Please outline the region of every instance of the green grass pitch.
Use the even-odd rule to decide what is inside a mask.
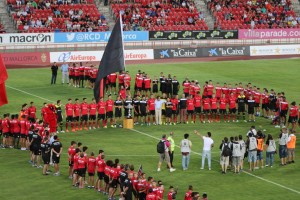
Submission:
[[[63,143],[64,153],[61,159],[61,177],[41,176],[41,170],[32,167],[28,163],[30,153],[11,149],[0,150],[0,161],[1,199],[15,200],[20,199],[73,199],[106,199],[107,197],[89,189],[75,189],[71,186],[71,182],[67,176],[68,165],[67,158],[67,149],[71,140],[79,141],[90,148],[88,152],[104,149],[108,159],[120,158],[121,163],[133,163],[137,169],[141,163],[147,176],[152,176],[157,180],[163,180],[166,189],[165,196],[166,200],[167,188],[171,185],[179,188],[177,199],[183,199],[188,185],[193,185],[195,191],[207,192],[209,199],[218,200],[227,200],[238,199],[247,200],[300,199],[300,174],[299,170],[300,157],[297,153],[298,147],[296,149],[296,163],[280,168],[278,155],[275,156],[275,167],[258,170],[250,174],[244,173],[237,175],[230,173],[223,176],[220,172],[218,146],[224,136],[245,135],[251,124],[242,122],[236,123],[224,123],[202,124],[198,123],[194,124],[171,126],[153,126],[147,127],[135,126],[133,130],[107,128],[74,133],[60,134],[60,139]],[[201,84],[210,79],[215,83],[218,81],[223,84],[225,82],[234,84],[240,82],[244,84],[249,82],[262,88],[274,89],[278,92],[284,90],[289,102],[294,100],[300,104],[299,75],[299,67],[300,59],[279,59],[277,60],[261,60],[191,63],[132,65],[127,67],[133,77],[139,68],[152,76],[157,75],[162,71],[166,74],[176,75],[180,82],[186,77],[198,80]],[[65,104],[68,98],[92,98],[92,90],[75,88],[60,84],[60,73],[55,87],[50,85],[51,72],[49,68],[33,69],[8,69],[9,78],[7,82],[7,92],[10,103],[0,108],[0,114],[7,113],[17,113],[23,103],[33,101],[38,108],[42,107],[43,102],[52,103],[59,99]],[[156,172],[158,159],[156,151],[157,139],[164,133],[168,134],[172,130],[175,134],[175,141],[178,146],[185,133],[190,133],[190,138],[193,144],[190,167],[188,171],[182,171],[180,150],[176,147],[174,164],[177,169],[174,173],[169,173],[163,164],[162,172]],[[212,132],[215,143],[212,156],[213,162],[212,171],[200,170],[201,159],[199,154],[202,150],[203,141],[192,133],[195,128],[204,134],[208,131]],[[270,121],[260,118],[255,123],[256,127],[264,128],[275,137],[279,134],[279,130],[270,125]],[[243,169],[249,168],[246,161]],[[296,143],[299,145],[299,138]]]

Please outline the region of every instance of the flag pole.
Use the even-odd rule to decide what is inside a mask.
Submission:
[[[122,43],[123,50],[124,54],[125,54],[124,43],[123,32],[123,28],[122,15],[120,11],[119,13],[119,17],[121,29]],[[124,60],[123,58],[124,64],[124,71],[126,71],[125,59],[125,55],[124,56]]]

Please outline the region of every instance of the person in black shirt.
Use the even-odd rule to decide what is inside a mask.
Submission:
[[[166,79],[163,75],[160,79],[160,86],[162,94],[166,93],[165,94],[167,93],[166,87],[167,89],[166,84]]]
[[[139,102],[139,96],[136,95],[133,101],[132,100],[133,104],[134,109],[133,107],[134,113],[134,125],[137,125],[138,123],[139,118],[140,114],[139,105],[140,100]]]
[[[166,125],[169,124],[167,125],[172,125],[172,119],[171,121],[172,115],[172,111],[173,105],[170,99],[171,98],[167,98],[165,105],[166,109]]]
[[[133,175],[134,174],[130,173],[128,174],[128,178],[125,179],[123,186],[123,190],[122,195],[123,195],[125,200],[132,200],[133,185],[131,180]]]
[[[249,96],[249,99],[247,101],[248,109],[249,121],[254,121],[255,123],[254,107],[255,109],[255,99],[254,101],[252,96]]]
[[[60,174],[59,169],[60,156],[62,152],[62,145],[60,141],[58,141],[58,138],[56,134],[54,137],[54,140],[51,146],[52,155],[52,159],[54,164],[55,171],[54,175],[57,176],[61,175]]]
[[[125,166],[122,164],[121,163],[120,170],[121,170],[119,174],[119,179],[118,179],[120,186],[121,195],[122,197],[123,188],[125,180],[128,178],[128,174],[127,171],[129,167],[127,163]]]
[[[180,117],[180,123],[186,123],[186,119],[187,103],[187,99],[185,98],[185,94],[182,94],[182,97],[179,101]]]
[[[156,95],[158,92],[158,80],[156,76],[155,76],[153,80],[152,81],[152,92]]]
[[[173,94],[172,87],[172,81],[171,74],[168,74],[168,78],[166,78],[165,82],[166,80],[166,91],[167,97],[172,97],[172,92]]]
[[[58,124],[60,128],[60,132],[63,133],[64,133],[63,128],[63,122],[62,111],[61,104],[61,100],[57,100],[57,104],[55,105],[57,118],[57,124]]]
[[[51,147],[49,143],[49,139],[50,138],[46,137],[45,136],[44,141],[41,145],[41,151],[42,157],[44,164],[43,171],[43,175],[48,175],[47,171],[48,171],[50,161]]]
[[[122,113],[123,101],[122,101],[120,96],[118,96],[117,99],[114,104],[115,106],[115,128],[117,125],[121,128],[122,128],[121,121]]]
[[[178,93],[180,85],[176,77],[177,76],[174,76],[172,81],[172,85],[173,91],[172,90],[173,95],[178,95]]]
[[[237,120],[238,118],[237,122],[239,120],[241,116],[240,117],[241,113],[244,121],[245,121],[245,110],[246,98],[243,91],[241,91],[241,92],[236,101],[237,101],[238,107],[238,111]]]
[[[57,75],[58,67],[55,61],[51,67],[52,74],[51,83],[52,84],[56,84],[56,79]]]
[[[38,132],[38,130],[34,130],[36,131],[33,131],[32,138],[30,145],[30,149],[32,149],[32,153],[33,159],[32,158],[33,163],[32,161],[32,166],[39,168],[43,168],[42,167],[40,164],[40,157],[41,153],[40,148],[42,138],[40,136],[37,132]]]
[[[142,98],[139,103],[139,108],[140,114],[141,120],[140,118],[141,122],[141,125],[143,125],[147,123],[146,121],[147,111],[147,101],[145,95],[143,95]]]

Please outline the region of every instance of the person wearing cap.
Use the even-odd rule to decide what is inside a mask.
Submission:
[[[169,169],[171,173],[172,172],[176,170],[177,169],[172,168],[170,161],[169,151],[171,143],[170,145],[170,143],[167,139],[166,134],[165,134],[163,135],[162,136],[162,137],[161,141],[164,142],[164,153],[160,153],[159,156],[158,170],[157,168],[158,173],[160,170],[161,172],[161,168],[160,168],[163,161],[166,161]]]
[[[175,145],[174,136],[173,138],[174,134],[173,132],[170,132],[170,135],[167,139],[170,143],[169,153],[171,166],[173,167],[173,161],[174,155]]]
[[[181,140],[180,146],[182,155],[182,164],[183,170],[187,170],[189,165],[190,158],[190,154],[192,145],[191,141],[187,138],[189,138],[189,134],[187,133],[184,134],[184,138],[185,139]]]

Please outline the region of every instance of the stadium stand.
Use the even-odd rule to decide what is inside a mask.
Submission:
[[[152,1],[144,0],[135,0],[135,3],[126,3],[121,2],[111,4],[111,10],[115,18],[120,12],[123,17],[123,23],[127,25],[125,25],[125,30],[153,30],[157,31],[170,30],[208,30],[208,27],[204,20],[198,12],[193,0],[182,0],[184,1],[176,0],[150,0]]]
[[[0,20],[0,33],[5,33],[5,30],[3,24],[2,25]]]
[[[241,29],[258,29],[281,28],[299,28],[300,26],[297,20],[296,13],[292,10],[291,1],[289,0],[226,0],[212,0],[206,4],[215,18],[215,25],[214,25],[216,29],[230,30]]]
[[[10,10],[14,11],[12,15],[14,22],[19,32],[84,32],[101,31],[105,31],[109,30],[106,20],[105,16],[101,15],[98,10],[93,0],[32,0],[7,0],[7,4]]]

